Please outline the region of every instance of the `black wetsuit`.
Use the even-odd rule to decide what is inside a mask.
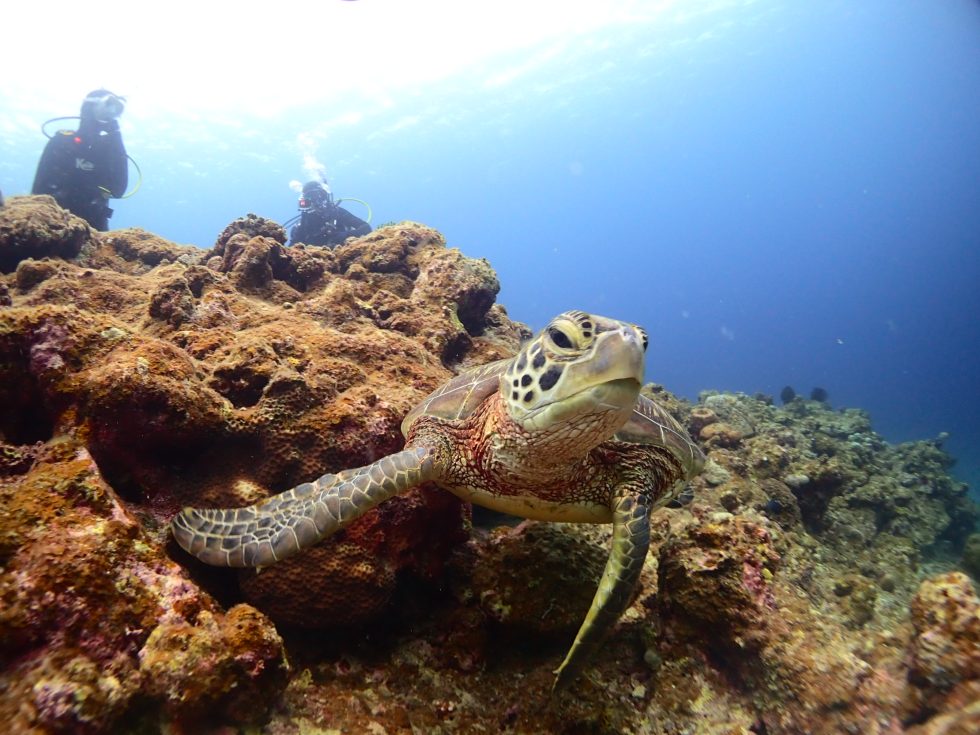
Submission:
[[[333,246],[343,243],[348,237],[358,237],[371,233],[371,225],[335,204],[331,204],[321,209],[310,209],[301,214],[300,222],[292,228],[290,244],[294,245],[301,242],[310,245]]]
[[[60,205],[88,221],[91,226],[101,231],[108,229],[108,221],[113,211],[106,205],[109,197],[118,198],[123,195],[128,184],[128,169],[126,153],[117,122],[113,120],[105,124],[83,118],[77,131],[59,131],[48,141],[39,162],[32,190],[32,194],[48,194],[54,197]]]

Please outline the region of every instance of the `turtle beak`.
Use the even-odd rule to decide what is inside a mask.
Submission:
[[[641,332],[629,325],[623,324],[614,329],[599,334],[594,346],[592,358],[569,366],[570,378],[577,372],[584,373],[581,377],[570,382],[582,385],[595,385],[614,381],[633,380],[638,386],[642,384],[645,364],[644,355],[645,340]]]

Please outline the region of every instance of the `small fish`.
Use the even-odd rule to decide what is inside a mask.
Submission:
[[[811,400],[823,403],[827,401],[829,396],[827,391],[823,388],[819,387],[815,387],[811,390],[810,397]]]

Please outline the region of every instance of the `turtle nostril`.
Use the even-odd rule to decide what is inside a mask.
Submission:
[[[624,335],[628,340],[638,342],[641,346],[644,353],[647,349],[648,345],[648,337],[644,330],[637,327],[632,328],[634,329],[624,329],[623,331]]]

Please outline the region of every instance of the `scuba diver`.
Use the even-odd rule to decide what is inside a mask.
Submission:
[[[108,198],[122,198],[128,184],[128,158],[119,129],[118,118],[123,112],[125,99],[104,89],[90,92],[83,102],[77,131],[61,130],[49,138],[39,162],[32,190],[32,194],[48,194],[54,197],[60,206],[83,218],[95,229],[105,231],[113,211],[107,204]]]
[[[329,188],[324,182],[315,180],[304,183],[298,203],[300,214],[284,224],[287,226],[298,219],[298,223],[293,226],[290,235],[290,246],[301,242],[309,245],[334,246],[341,244],[349,237],[360,237],[373,231],[368,223],[339,206],[340,200],[335,202]]]

